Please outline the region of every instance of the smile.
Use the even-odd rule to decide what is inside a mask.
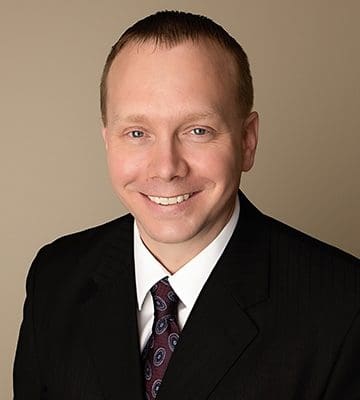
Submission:
[[[147,196],[151,201],[157,204],[166,206],[169,205],[173,205],[181,203],[187,200],[191,197],[192,193],[188,193],[186,194],[180,195],[172,197],[165,197],[151,196]]]

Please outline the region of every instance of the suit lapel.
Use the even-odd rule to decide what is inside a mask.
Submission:
[[[129,398],[136,400],[143,400],[142,378],[138,337],[136,303],[136,295],[133,266],[132,219],[125,228],[123,227],[110,238],[103,247],[101,259],[95,273],[89,280],[88,287],[84,290],[86,294],[83,306],[81,323],[83,327],[85,341],[98,374],[100,383],[106,398],[110,400],[114,399]],[[82,262],[94,262],[88,258]]]
[[[204,291],[181,335],[181,337],[167,371],[158,397],[159,400],[178,399],[205,399],[226,373],[231,366],[241,355],[257,335],[257,329],[247,316],[241,309],[224,287],[210,284]],[[214,290],[216,291],[216,295],[207,296]]]
[[[234,363],[244,354],[258,334],[258,329],[247,313],[248,307],[254,307],[268,298],[268,272],[269,234],[263,222],[264,218],[247,200],[244,196],[241,196],[241,213],[238,225],[231,240],[208,280],[201,293],[182,332],[180,339],[165,376],[158,396],[158,400],[195,398],[199,400],[205,399],[221,380]]]
[[[268,274],[269,232],[263,216],[241,195],[240,199],[241,209],[239,222],[232,238],[205,285],[182,332],[181,337],[167,371],[158,396],[158,400],[182,400],[192,398],[199,400],[206,399],[230,369],[245,353],[258,334],[258,328],[249,317],[247,311],[250,307],[254,307],[268,298]],[[133,264],[132,220],[129,219],[127,226],[120,227],[96,253],[101,253],[101,259],[95,262],[90,254],[83,263],[99,263],[84,292],[81,321],[85,343],[88,348],[95,366],[106,399],[130,398],[134,400],[143,399],[143,387],[138,338],[136,303],[136,294]]]

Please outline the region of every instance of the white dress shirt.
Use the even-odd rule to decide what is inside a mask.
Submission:
[[[138,311],[138,322],[140,345],[142,351],[151,334],[154,316],[154,310],[152,297],[150,291],[151,287],[162,278],[167,277],[171,286],[179,298],[178,317],[179,330],[183,328],[190,313],[204,285],[224,250],[233,233],[239,218],[240,206],[238,198],[236,198],[236,204],[231,218],[215,239],[204,249],[175,273],[171,275],[151,253],[142,242],[135,220],[134,225],[134,256]]]

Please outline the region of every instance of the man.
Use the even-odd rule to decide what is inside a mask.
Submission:
[[[200,399],[325,399],[360,399],[360,271],[357,259],[311,238],[261,214],[238,190],[242,173],[253,166],[258,134],[258,114],[252,110],[253,90],[247,58],[240,45],[219,26],[205,17],[166,11],[145,18],[127,30],[112,49],[105,66],[101,86],[103,130],[111,179],[116,192],[131,214],[99,227],[62,238],[43,248],[34,261],[27,282],[27,296],[14,369],[15,399]]]

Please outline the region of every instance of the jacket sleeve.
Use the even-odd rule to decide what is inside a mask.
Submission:
[[[332,372],[324,395],[323,400],[336,400],[340,399],[353,400],[360,400],[360,311],[358,311],[346,336],[341,347],[337,360]]]
[[[39,400],[41,395],[39,370],[38,361],[38,356],[36,348],[36,340],[34,319],[35,281],[36,272],[40,257],[38,255],[35,259],[31,267],[27,278],[26,289],[26,298],[23,311],[23,319],[20,330],[15,358],[13,375],[14,383],[14,400]]]

